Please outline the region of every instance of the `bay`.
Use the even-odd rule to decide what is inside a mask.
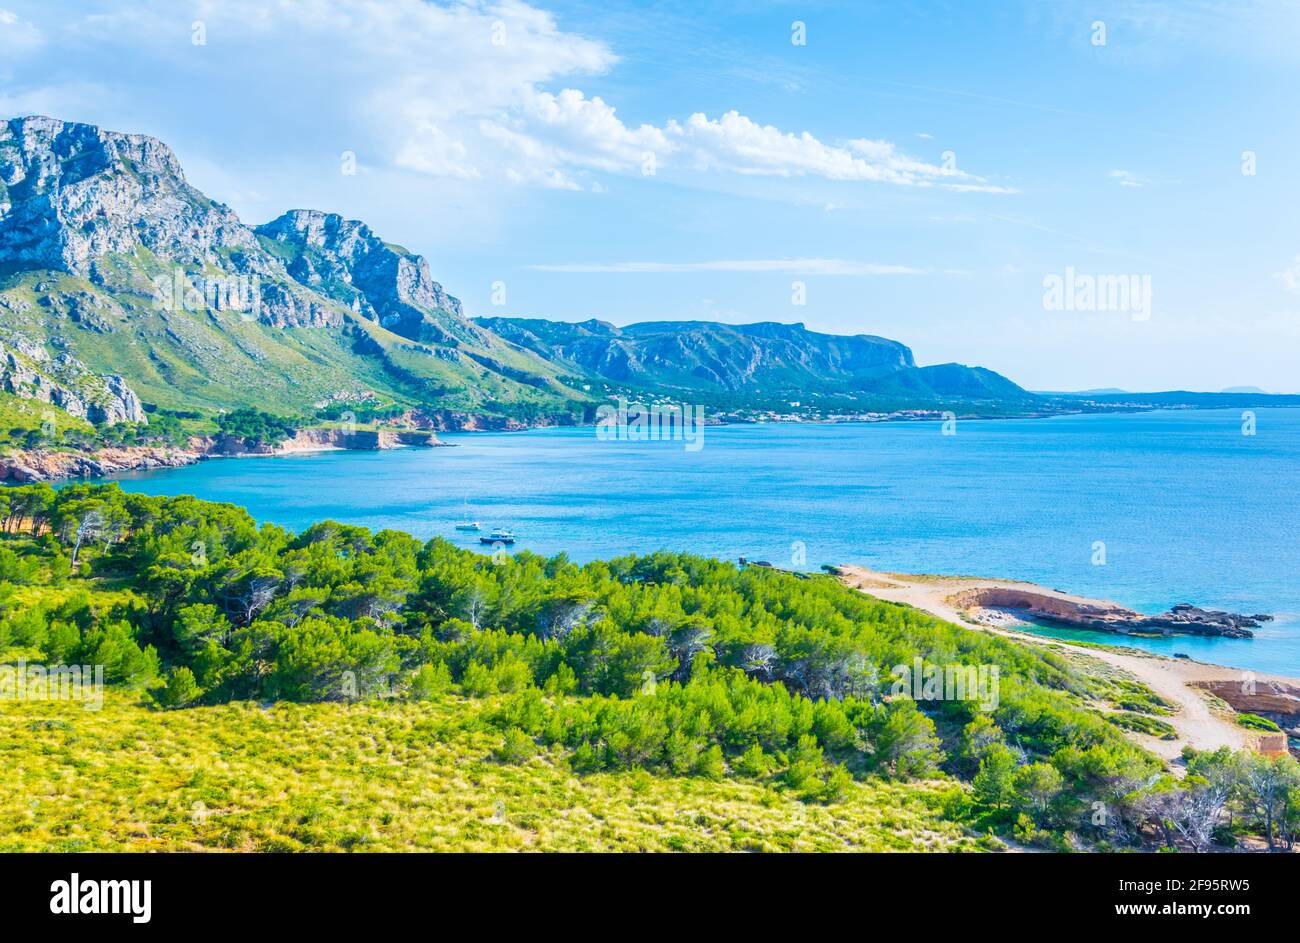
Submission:
[[[823,564],[857,563],[882,570],[1016,578],[1157,613],[1178,602],[1277,616],[1251,639],[1122,639],[1124,644],[1260,671],[1300,676],[1300,410],[1259,409],[1254,435],[1244,435],[1240,410],[1198,410],[960,422],[951,436],[936,422],[829,424],[781,423],[708,427],[697,452],[680,441],[600,441],[592,428],[444,436],[455,447],[374,452],[337,451],[264,458],[211,460],[185,468],[118,476],[123,488],[153,494],[186,494],[245,506],[256,518],[299,530],[322,518],[439,537],[479,550],[478,535],[455,531],[467,500],[472,519],[518,532],[517,550],[567,554],[577,562],[669,548],[734,560],[742,556],[811,571]],[[1042,628],[1046,634],[1116,643],[1115,635]]]

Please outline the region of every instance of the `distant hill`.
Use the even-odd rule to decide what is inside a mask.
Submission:
[[[1134,406],[1147,406],[1153,408],[1247,408],[1251,406],[1300,406],[1300,394],[1277,394],[1225,391],[1221,393],[1186,391],[1162,391],[1145,393],[1134,392],[1112,393],[1069,393],[1041,394],[1059,401],[1071,401],[1111,407]]]
[[[736,325],[700,321],[639,323],[620,328],[597,319],[576,323],[510,318],[481,318],[477,323],[515,344],[602,379],[639,388],[794,396],[815,392],[828,394],[863,393],[900,398],[920,404],[955,398],[974,401],[1033,402],[1036,397],[994,371],[955,364],[917,367],[910,349],[899,342],[872,335],[837,336],[810,331],[802,324],[761,323]]]
[[[1101,388],[1076,391],[1053,391],[1039,390],[1033,391],[1038,395],[1048,397],[1087,397],[1121,395],[1129,395],[1129,391],[1118,388]]]

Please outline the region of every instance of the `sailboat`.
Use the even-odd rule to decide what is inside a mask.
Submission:
[[[455,525],[455,529],[459,531],[478,531],[480,528],[480,523],[476,521],[469,521],[468,504],[468,500],[466,497],[465,502],[464,510],[461,522]]]

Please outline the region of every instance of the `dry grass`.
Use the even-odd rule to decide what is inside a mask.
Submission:
[[[163,713],[144,708],[122,693],[109,691],[102,711],[87,711],[73,702],[0,702],[0,851],[321,850],[815,851],[974,850],[997,846],[942,818],[943,797],[958,787],[950,783],[855,782],[846,801],[828,806],[805,804],[781,788],[749,780],[660,777],[643,771],[578,776],[568,769],[560,754],[544,752],[520,766],[500,765],[491,755],[501,736],[477,721],[490,702],[450,697],[426,703],[228,705]]]

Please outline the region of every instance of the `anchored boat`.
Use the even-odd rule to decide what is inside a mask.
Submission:
[[[480,523],[476,521],[470,521],[468,511],[468,500],[466,497],[465,501],[463,517],[461,522],[455,525],[455,529],[459,531],[476,531],[480,530]]]

